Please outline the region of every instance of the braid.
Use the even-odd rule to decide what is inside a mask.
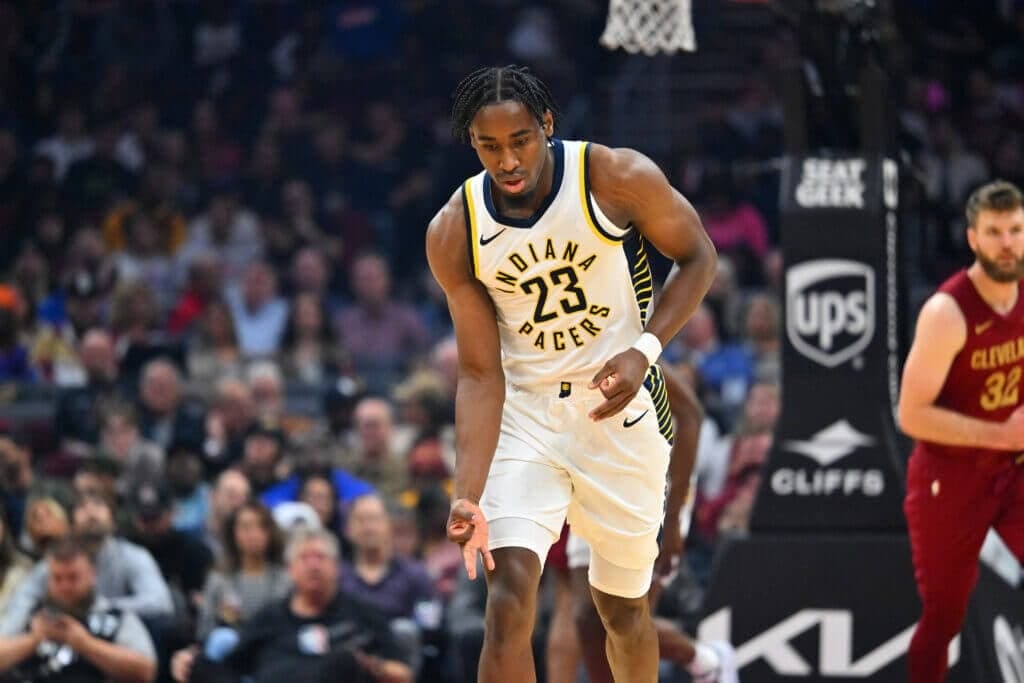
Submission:
[[[507,101],[517,101],[523,104],[539,122],[543,123],[544,112],[549,112],[557,121],[558,109],[547,86],[526,67],[511,65],[504,67],[485,67],[471,73],[460,82],[454,91],[451,121],[452,132],[456,139],[465,142],[469,140],[469,126],[479,109],[487,105]]]

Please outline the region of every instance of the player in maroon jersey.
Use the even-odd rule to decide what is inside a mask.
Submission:
[[[961,628],[971,591],[977,579],[979,551],[989,528],[994,528],[1019,560],[1024,560],[1024,409],[1021,399],[1021,377],[1024,370],[1024,302],[1020,282],[1024,275],[1024,199],[1018,187],[1000,180],[977,189],[966,202],[967,240],[976,258],[971,266],[948,279],[924,305],[904,371],[898,413],[901,429],[917,440],[908,467],[905,509],[917,584],[924,610],[912,640],[908,656],[911,683],[938,683],[945,678],[948,644]]]

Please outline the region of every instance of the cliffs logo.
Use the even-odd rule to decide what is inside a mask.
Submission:
[[[809,158],[803,161],[800,178],[795,191],[795,198],[798,205],[804,208],[849,208],[860,209],[864,208],[864,195],[865,191],[864,176],[867,164],[865,159],[831,159]]]
[[[840,259],[822,259],[797,264],[786,271],[786,330],[791,344],[800,354],[825,367],[833,368],[853,359],[866,349],[873,337],[875,329],[875,274],[872,268],[862,262]]]
[[[885,477],[882,469],[851,466],[835,467],[836,463],[862,448],[874,447],[877,443],[874,438],[857,430],[846,419],[841,419],[816,433],[806,440],[788,440],[782,443],[784,450],[800,454],[815,462],[818,467],[808,466],[780,467],[773,472],[770,479],[772,491],[779,496],[829,496],[836,495],[877,497],[885,491]]]

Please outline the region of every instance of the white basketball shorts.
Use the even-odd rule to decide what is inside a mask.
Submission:
[[[489,525],[489,548],[524,547],[535,552],[543,566],[549,547],[558,537],[564,520],[609,565],[624,570],[631,579],[603,582],[591,572],[591,583],[604,593],[636,598],[646,593],[657,552],[657,535],[662,519],[670,445],[667,402],[662,392],[658,406],[644,387],[623,411],[597,423],[588,418],[588,412],[605,400],[601,392],[578,384],[556,384],[548,390],[508,385],[499,440],[480,505]],[[637,576],[646,576],[646,582],[638,581]]]

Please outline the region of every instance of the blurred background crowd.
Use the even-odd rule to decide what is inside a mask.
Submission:
[[[699,446],[697,506],[687,545],[687,569],[663,599],[662,614],[691,623],[720,536],[744,531],[779,411],[780,285],[778,170],[782,150],[781,74],[800,59],[804,42],[777,2],[693,0],[698,54],[654,59],[609,53],[597,44],[607,7],[595,0],[517,3],[506,0],[52,0],[0,6],[0,614],[25,597],[32,566],[54,541],[74,529],[141,548],[159,573],[118,592],[162,583],[171,599],[134,606],[153,634],[165,681],[171,652],[243,620],[292,589],[279,535],[297,527],[326,529],[341,545],[338,585],[415,631],[404,653],[422,681],[472,681],[482,628],[483,584],[465,582],[458,549],[443,538],[454,455],[452,429],[457,358],[444,299],[425,267],[424,226],[462,180],[480,169],[471,149],[452,140],[448,127],[449,95],[460,78],[482,64],[527,63],[549,83],[563,112],[556,135],[636,147],[652,156],[697,208],[720,254],[719,274],[704,304],[663,356],[690,378],[707,410]],[[916,0],[894,3],[877,39],[897,92],[899,147],[912,181],[904,223],[912,248],[906,267],[915,300],[968,260],[961,206],[971,188],[996,176],[1024,185],[1024,2]]]

